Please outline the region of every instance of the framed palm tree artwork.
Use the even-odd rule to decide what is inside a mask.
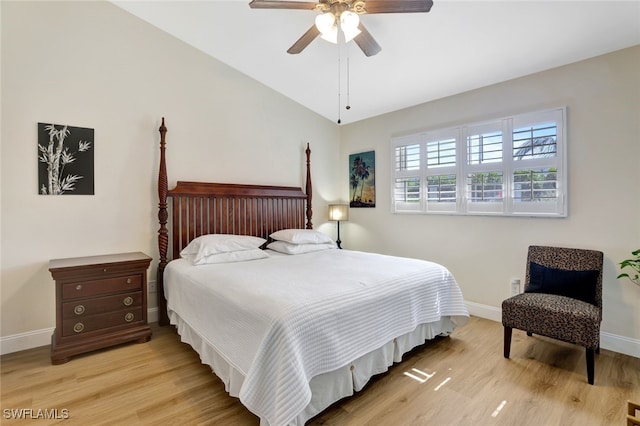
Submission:
[[[361,153],[349,155],[350,197],[350,207],[375,207],[375,150]]]
[[[44,123],[38,123],[38,192],[42,195],[94,195],[94,129]]]

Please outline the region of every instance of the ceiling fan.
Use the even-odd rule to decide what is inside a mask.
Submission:
[[[320,0],[316,2],[285,0],[252,0],[249,4],[251,8],[262,9],[294,9],[315,10],[322,13],[316,17],[316,23],[308,30],[286,51],[291,54],[297,54],[303,51],[313,40],[319,36],[326,40],[337,43],[338,35],[338,26],[342,31],[346,42],[353,39],[366,56],[372,56],[380,52],[381,48],[373,37],[359,20],[359,15],[381,13],[406,13],[429,12],[433,4],[433,0]]]

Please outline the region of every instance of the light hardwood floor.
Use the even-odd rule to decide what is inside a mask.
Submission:
[[[640,359],[603,350],[596,357],[595,386],[587,385],[584,349],[537,336],[527,337],[525,333],[514,330],[510,360],[502,357],[502,325],[473,316],[469,324],[456,330],[450,338],[442,338],[414,350],[388,372],[373,379],[363,391],[334,405],[310,421],[310,425],[589,425],[626,425],[626,400],[640,401]],[[1,356],[1,424],[32,424],[97,425],[105,424],[202,425],[258,425],[260,421],[235,399],[227,395],[220,380],[201,364],[197,355],[190,347],[182,343],[172,327],[154,327],[152,341],[142,344],[128,344],[76,357],[64,365],[50,365],[50,348],[45,347]],[[10,419],[10,410],[31,409],[34,416],[41,410],[57,410],[58,418],[68,414],[68,419],[30,421]],[[423,384],[405,375],[415,369],[433,376]]]

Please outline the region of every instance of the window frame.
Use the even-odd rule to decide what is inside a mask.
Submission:
[[[391,139],[391,212],[401,214],[437,214],[546,217],[568,217],[566,106],[509,116],[490,120],[395,137]],[[491,173],[495,179],[502,173],[502,184],[501,198],[495,195],[501,193],[498,187],[491,189],[494,196],[488,200],[478,201],[471,196],[472,189],[467,182],[470,177],[480,173]],[[530,128],[530,141],[540,138],[555,138],[555,144],[542,140],[541,154],[523,155],[517,160],[515,153],[524,147],[514,145],[519,139],[514,142],[514,135],[526,135],[526,128]],[[455,202],[436,200],[441,193],[434,189],[434,185],[428,185],[427,179],[455,175]],[[436,143],[446,142],[455,139],[455,158],[453,164],[428,164],[428,158],[442,158],[449,154],[431,150],[432,156],[428,157],[428,147]],[[501,154],[501,159],[490,158],[483,161],[475,156],[470,157],[468,138],[475,137],[474,141],[483,141],[479,134],[491,139],[487,144],[494,157]],[[407,179],[419,179],[419,199],[415,202],[415,186],[412,194],[414,201],[408,202],[396,201],[396,193],[403,195],[396,185],[403,179]],[[546,177],[555,173],[555,180],[538,182],[542,188],[534,189],[533,185],[516,182],[516,173],[523,170],[532,173],[545,169],[542,176]],[[419,146],[419,159],[417,168],[415,155],[413,159],[414,168],[399,170],[398,148]],[[516,197],[528,190],[544,195],[545,191],[554,191],[556,196],[545,201],[543,196],[528,202]],[[501,132],[502,146],[501,153],[497,154],[495,141],[497,132]],[[555,155],[549,156],[552,152],[555,145]],[[539,131],[543,136],[533,136]]]

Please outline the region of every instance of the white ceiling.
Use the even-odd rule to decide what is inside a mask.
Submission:
[[[361,21],[381,46],[383,51],[372,57],[366,57],[353,42],[336,46],[317,37],[300,55],[287,55],[286,50],[313,24],[316,12],[305,10],[278,10],[250,9],[248,0],[225,1],[113,1],[120,7],[333,121],[339,116],[344,124],[544,70],[635,45],[640,44],[640,1],[533,1],[435,0],[430,13],[362,15]],[[347,90],[351,108],[347,110]],[[341,104],[338,109],[339,91]]]

